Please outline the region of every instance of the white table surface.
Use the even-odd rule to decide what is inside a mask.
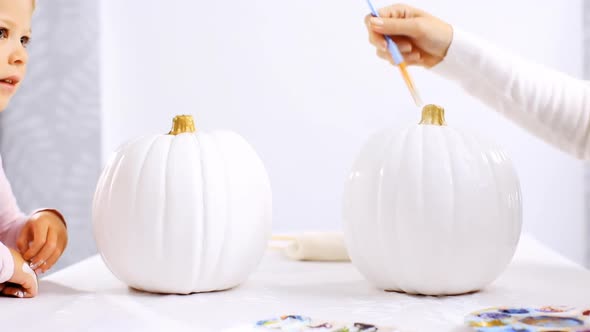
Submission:
[[[522,306],[553,305],[590,306],[590,272],[550,250],[529,236],[523,236],[513,262],[497,280],[481,292],[469,295],[449,297],[424,297],[378,291],[367,283],[350,263],[295,262],[285,259],[278,252],[269,251],[257,270],[246,283],[230,291],[183,296],[179,295],[154,295],[131,290],[113,276],[97,255],[40,280],[40,295],[33,299],[0,298],[0,311],[3,315],[0,331],[241,331],[248,331],[250,326],[258,320],[286,314],[301,314],[318,319],[342,321],[358,321],[395,327],[400,331],[472,331],[463,325],[464,316],[472,311],[493,306],[506,305]]]

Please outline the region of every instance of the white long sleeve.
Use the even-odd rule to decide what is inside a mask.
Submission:
[[[460,84],[466,91],[519,125],[544,140],[581,159],[590,159],[590,86],[584,81],[576,79],[537,64],[526,62],[464,32],[455,28],[452,43],[444,60],[431,70]]]

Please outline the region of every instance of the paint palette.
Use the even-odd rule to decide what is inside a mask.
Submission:
[[[265,320],[257,321],[255,331],[277,331],[300,332],[305,332],[309,331],[316,332],[394,332],[399,330],[386,327],[380,327],[375,325],[363,323],[344,323],[321,321],[313,320],[308,317],[297,315],[288,315]]]
[[[523,307],[500,307],[487,309],[472,313],[466,317],[465,322],[479,332],[586,332],[590,332],[590,307],[585,309],[578,309],[570,307],[560,306],[548,306],[544,307],[533,308]]]

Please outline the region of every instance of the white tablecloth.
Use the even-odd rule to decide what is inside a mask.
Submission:
[[[156,295],[138,292],[128,288],[111,274],[97,255],[43,279],[40,283],[40,295],[33,299],[0,298],[0,310],[2,314],[1,331],[188,331],[246,331],[255,321],[285,314],[300,314],[323,320],[356,321],[396,327],[400,331],[472,331],[463,325],[464,316],[472,311],[492,306],[507,305],[521,306],[552,305],[590,306],[590,272],[560,256],[530,237],[523,236],[515,258],[507,270],[498,280],[481,292],[469,295],[449,297],[424,297],[378,291],[367,283],[350,263],[335,263],[294,262],[285,259],[277,252],[269,251],[257,270],[244,285],[229,291],[185,296],[173,295]]]

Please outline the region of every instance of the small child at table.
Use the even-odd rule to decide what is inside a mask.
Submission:
[[[38,293],[37,275],[45,272],[55,264],[62,254],[67,244],[67,232],[64,218],[57,210],[49,209],[38,210],[27,216],[20,211],[5,174],[0,161],[0,293],[5,296],[20,297],[34,297]],[[27,46],[29,42],[31,33],[31,20],[35,5],[34,0],[0,0],[0,111],[3,111],[21,84],[25,74],[28,60]]]

